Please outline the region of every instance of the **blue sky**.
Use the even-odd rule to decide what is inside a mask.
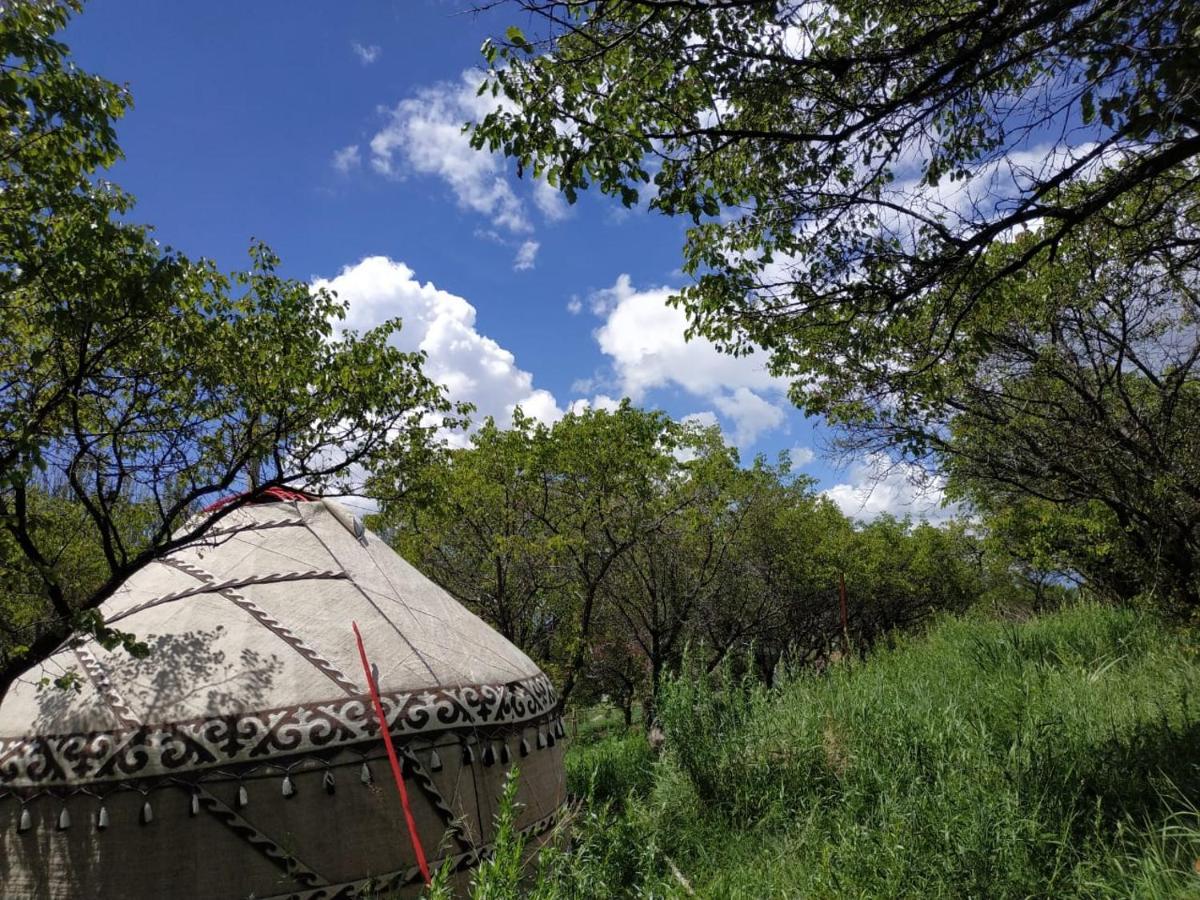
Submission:
[[[517,179],[506,161],[470,151],[457,127],[477,110],[472,75],[483,39],[513,23],[513,9],[476,17],[462,0],[410,0],[372,3],[256,2],[163,3],[146,0],[92,0],[65,34],[80,66],[130,86],[135,106],[118,128],[126,158],[112,177],[139,199],[135,218],[154,225],[160,240],[193,256],[208,256],[226,268],[243,267],[250,238],[262,238],[280,254],[286,275],[332,285],[351,306],[350,323],[360,329],[397,315],[407,321],[401,344],[428,351],[431,371],[455,396],[503,418],[515,402],[548,421],[582,401],[603,405],[625,395],[672,414],[717,421],[746,458],[792,448],[794,460],[853,515],[867,517],[881,510],[918,513],[931,504],[896,477],[868,492],[869,468],[861,463],[839,471],[822,458],[816,425],[787,404],[783,384],[767,376],[760,358],[723,358],[705,343],[683,343],[681,315],[662,301],[678,285],[683,224],[589,194],[570,208],[550,189]]]

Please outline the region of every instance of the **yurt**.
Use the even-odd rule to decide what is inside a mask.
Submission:
[[[409,565],[338,503],[275,490],[264,502],[232,509],[194,542],[136,572],[100,609],[105,623],[145,640],[151,652],[143,659],[78,636],[12,686],[0,703],[0,896],[7,898],[329,898],[417,896],[423,887],[418,851],[435,871],[447,864],[461,885],[491,846],[497,804],[510,770],[518,767],[518,825],[534,846],[552,828],[564,799],[561,721],[553,686],[528,657]],[[417,835],[412,841],[371,695],[368,672],[374,677]],[[351,624],[358,623],[369,664],[365,669]],[[52,682],[70,672],[66,690]]]

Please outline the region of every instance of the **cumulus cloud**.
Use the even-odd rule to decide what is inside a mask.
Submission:
[[[567,217],[570,208],[563,194],[544,180],[539,178],[534,183],[533,198],[535,204],[544,216],[551,221],[559,221]]]
[[[381,48],[377,45],[364,45],[358,42],[352,42],[351,47],[354,53],[364,66],[370,65],[379,59],[382,52]]]
[[[532,374],[518,367],[512,353],[475,329],[476,309],[468,300],[437,288],[430,282],[420,283],[411,269],[401,262],[375,255],[343,268],[334,279],[316,279],[314,287],[332,289],[349,307],[344,327],[362,331],[395,317],[403,319],[402,331],[392,339],[397,347],[406,351],[424,350],[428,357],[423,369],[433,379],[445,386],[451,399],[475,404],[477,420],[489,415],[501,422],[508,422],[517,404],[528,414],[545,422],[553,422],[564,415],[551,392],[534,387]]]
[[[713,402],[724,415],[733,421],[735,426],[734,441],[740,446],[750,446],[756,441],[761,433],[778,427],[784,422],[785,414],[782,408],[769,402],[745,386],[737,388],[731,393],[714,397]]]
[[[794,469],[802,468],[808,465],[814,461],[816,457],[815,451],[810,447],[800,445],[796,445],[789,449],[789,454],[792,465]]]
[[[762,434],[782,425],[786,418],[783,396],[788,384],[768,373],[763,355],[736,357],[720,352],[713,343],[702,338],[686,339],[687,322],[685,312],[666,303],[673,292],[669,287],[636,290],[628,275],[621,275],[612,286],[589,296],[589,308],[604,321],[594,334],[601,350],[609,359],[620,391],[640,403],[649,391],[662,388],[678,388],[710,404],[732,423],[735,441],[743,447],[754,443]]]
[[[334,152],[332,160],[333,168],[341,174],[347,174],[352,170],[361,166],[362,160],[358,144],[351,144]]]
[[[493,224],[514,233],[529,232],[532,227],[524,206],[510,186],[504,174],[501,160],[491,154],[474,150],[462,129],[464,122],[478,119],[494,106],[494,99],[475,96],[482,74],[473,70],[464,73],[458,82],[440,84],[420,90],[414,97],[403,100],[390,111],[388,123],[371,140],[372,167],[382,175],[400,177],[409,171],[438,176],[451,188],[460,206],[489,217]]]
[[[955,505],[943,506],[945,499],[943,485],[939,480],[930,481],[921,471],[910,465],[892,464],[883,456],[873,455],[853,464],[848,472],[850,481],[837,484],[823,492],[849,517],[870,521],[883,514],[890,514],[898,517],[911,516],[937,522],[951,519],[958,511]]]
[[[371,166],[382,175],[399,179],[410,173],[435,176],[447,184],[461,207],[487,217],[496,228],[520,237],[533,232],[533,222],[528,203],[516,192],[507,174],[507,160],[488,151],[473,149],[463,127],[466,122],[477,122],[508,101],[477,92],[485,74],[476,68],[463,71],[458,80],[425,87],[387,111],[387,122],[370,140]],[[565,218],[569,209],[561,194],[542,179],[535,179],[530,190],[533,205],[548,222]]]
[[[710,342],[702,338],[686,339],[687,320],[684,311],[666,304],[673,291],[665,286],[638,291],[633,288],[629,276],[621,275],[612,287],[593,294],[591,299],[592,311],[606,318],[595,334],[600,348],[611,360],[624,392],[635,400],[641,400],[649,389],[677,385],[698,396],[710,397],[742,387],[758,391],[786,391],[786,383],[770,375],[762,355],[735,357],[721,352]]]
[[[513,267],[515,271],[525,271],[534,268],[536,256],[541,244],[534,240],[526,240],[520,246],[514,260]]]
[[[594,409],[607,412],[612,412],[618,409],[620,405],[619,400],[605,394],[597,394],[591,400],[584,398],[573,401],[570,405],[568,411],[573,414],[581,414],[590,409]]]
[[[705,410],[685,415],[680,421],[686,424],[693,424],[703,428],[710,428],[719,424],[716,415],[710,410]]]

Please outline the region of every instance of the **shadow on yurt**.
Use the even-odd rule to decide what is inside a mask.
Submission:
[[[277,491],[264,502],[232,509],[197,541],[144,567],[100,607],[105,622],[148,642],[151,652],[142,660],[79,637],[12,686],[0,703],[0,895],[25,898],[328,898],[417,895],[422,887],[417,844],[434,871],[449,862],[461,881],[490,846],[496,809],[509,771],[519,765],[519,828],[533,840],[550,830],[563,802],[562,727],[554,688],[528,657],[409,565],[337,503]],[[411,839],[351,622],[360,626],[418,837]],[[67,672],[77,673],[68,691],[47,682]]]

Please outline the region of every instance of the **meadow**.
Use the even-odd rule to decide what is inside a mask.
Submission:
[[[581,714],[567,764],[575,811],[555,846],[542,853],[536,872],[522,871],[517,848],[504,847],[477,877],[476,897],[1179,897],[1200,896],[1200,665],[1194,640],[1144,613],[1095,605],[1081,605],[1023,622],[1003,621],[979,615],[943,619],[922,635],[907,636],[866,659],[841,662],[822,672],[782,673],[771,688],[727,665],[709,674],[687,668],[664,684],[658,712],[667,738],[660,754],[654,754],[637,726],[626,732],[617,716],[600,709]]]

